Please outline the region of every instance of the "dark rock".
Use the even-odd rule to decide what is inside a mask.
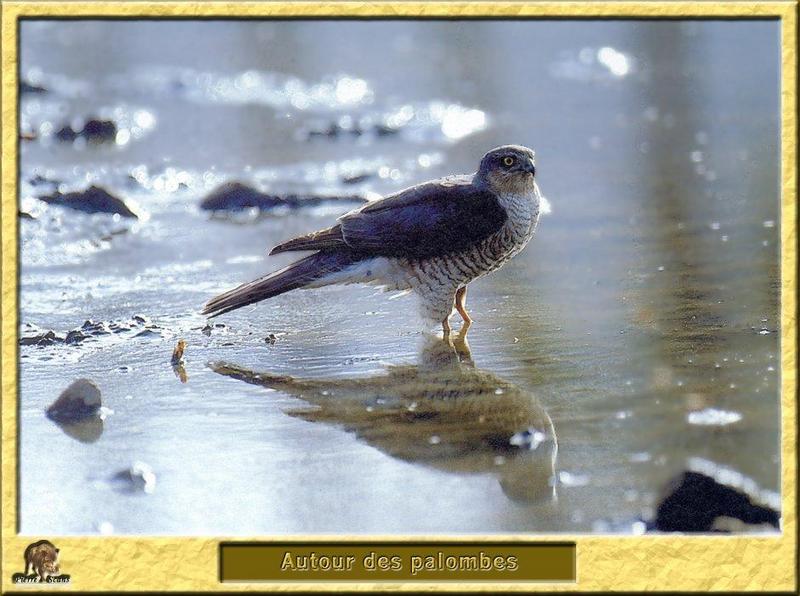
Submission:
[[[381,123],[376,123],[371,119],[365,119],[360,122],[347,123],[333,122],[325,124],[321,123],[313,124],[305,130],[305,136],[309,141],[316,138],[336,140],[340,138],[353,137],[360,137],[366,135],[372,135],[376,137],[388,137],[396,135],[402,131],[402,127],[391,126]]]
[[[262,210],[269,210],[283,207],[284,208],[296,209],[328,203],[365,203],[367,199],[359,195],[329,196],[298,194],[292,194],[278,195],[265,193],[238,182],[229,182],[223,184],[211,192],[201,203],[201,209],[212,211],[236,211],[254,208]]]
[[[44,194],[56,192],[61,181],[55,179],[51,179],[38,173],[37,173],[27,178],[27,182],[30,186],[35,188],[39,193]]]
[[[202,329],[201,327],[201,332],[205,335],[210,336],[212,331],[216,330],[219,331],[223,331],[223,332],[227,330],[227,325],[220,323],[215,323],[212,327],[211,323],[207,323]]]
[[[130,324],[122,322],[114,321],[107,325],[107,329],[112,333],[120,333],[132,330],[134,326]]]
[[[654,530],[665,532],[713,532],[715,521],[720,517],[737,519],[747,524],[768,524],[776,528],[780,527],[780,513],[771,508],[753,503],[750,496],[739,489],[719,483],[715,479],[700,472],[688,471],[682,474],[671,483],[669,493],[658,505],[655,518],[651,525]]]
[[[274,345],[278,338],[277,337],[274,333],[270,333],[265,338],[265,342]]]
[[[72,142],[79,137],[79,133],[74,130],[70,125],[65,125],[55,133],[55,137],[60,141],[65,142]]]
[[[135,337],[144,338],[154,338],[161,337],[161,333],[150,328],[141,331],[135,335]]]
[[[156,484],[156,476],[151,467],[147,464],[143,462],[134,462],[130,467],[117,472],[111,477],[112,484],[116,489],[125,492],[135,493],[137,492],[150,493],[154,492]]]
[[[122,228],[120,229],[112,230],[107,234],[103,235],[100,239],[102,241],[110,242],[114,237],[126,234],[130,232],[130,228]]]
[[[104,142],[115,141],[118,129],[116,124],[110,120],[89,119],[86,123],[79,135],[90,141]]]
[[[343,126],[339,123],[333,122],[326,126],[318,126],[310,128],[307,132],[307,137],[310,139],[315,138],[325,138],[336,139],[345,135],[358,137],[364,134],[364,130],[358,125]]]
[[[86,320],[80,327],[68,331],[65,337],[51,330],[43,330],[33,324],[26,324],[19,341],[20,345],[30,345],[45,346],[57,343],[64,343],[70,345],[76,345],[86,341],[94,341],[96,337],[114,334],[121,334],[141,330],[134,336],[139,337],[160,337],[160,331],[158,326],[148,322],[146,318],[140,315],[136,315],[129,321],[114,321],[107,323],[102,321],[96,322],[90,319]]]
[[[20,95],[29,94],[41,94],[46,93],[49,91],[43,87],[29,82],[21,79],[19,83],[19,91]]]
[[[56,132],[55,136],[59,141],[66,142],[73,142],[80,137],[86,139],[87,141],[100,143],[105,142],[115,142],[118,129],[117,125],[112,121],[92,118],[87,120],[82,129],[76,130],[71,124],[66,124]]]
[[[81,328],[84,331],[92,335],[107,335],[112,333],[112,331],[108,325],[104,322],[95,322],[90,319],[85,321]]]
[[[241,210],[251,208],[267,209],[276,207],[279,203],[277,197],[263,193],[253,188],[237,182],[229,182],[221,185],[211,192],[201,203],[201,208],[205,210]]]
[[[392,127],[382,124],[375,126],[374,130],[376,135],[381,136],[392,136],[397,134],[400,132],[400,128]]]
[[[47,416],[52,420],[63,423],[77,422],[98,415],[101,405],[101,393],[97,386],[91,381],[87,379],[78,379],[70,385],[46,411]]]
[[[56,336],[52,336],[48,335],[48,336],[44,338],[37,342],[36,346],[47,346],[52,345],[56,343],[61,343],[65,340],[63,337]]]
[[[65,340],[65,344],[75,344],[79,343],[84,340],[88,337],[83,331],[77,329],[71,331],[67,333]]]
[[[364,173],[358,175],[346,176],[341,179],[342,183],[345,184],[352,185],[361,183],[373,177],[374,174]]]
[[[58,181],[49,179],[45,177],[40,174],[36,174],[28,179],[28,183],[32,186],[50,185],[54,186],[58,184]]]
[[[50,195],[38,196],[39,199],[49,204],[59,205],[87,213],[103,213],[118,214],[124,217],[139,219],[137,215],[120,199],[112,195],[103,188],[93,185],[82,191],[66,193],[56,192]]]
[[[40,331],[30,335],[20,337],[19,342],[20,345],[30,345],[45,346],[50,345],[64,341],[64,337],[57,335],[52,329],[47,331]]]

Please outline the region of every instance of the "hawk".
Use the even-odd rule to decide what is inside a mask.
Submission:
[[[294,251],[314,251],[284,268],[212,298],[203,308],[203,314],[215,316],[300,288],[316,288],[333,284],[365,283],[383,286],[386,290],[412,291],[420,297],[422,314],[426,322],[442,326],[445,336],[450,332],[449,320],[455,307],[467,328],[472,321],[465,308],[467,285],[476,278],[496,270],[524,248],[534,233],[539,217],[542,197],[535,180],[534,151],[522,146],[508,145],[493,149],[484,155],[475,174],[448,177],[422,183],[369,203],[340,217],[334,226],[291,239],[274,247],[270,254]]]

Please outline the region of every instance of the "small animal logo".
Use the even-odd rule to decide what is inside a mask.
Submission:
[[[15,573],[12,577],[13,583],[68,583],[71,576],[60,574],[59,557],[60,549],[56,548],[54,544],[47,540],[41,540],[29,545],[24,552],[25,573]]]

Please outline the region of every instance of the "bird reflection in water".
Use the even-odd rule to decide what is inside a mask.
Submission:
[[[393,457],[453,473],[495,474],[505,495],[512,500],[526,503],[547,502],[556,499],[555,469],[557,452],[557,439],[551,419],[536,398],[519,387],[475,366],[464,333],[451,338],[426,337],[417,365],[391,365],[387,374],[369,378],[304,379],[248,370],[229,363],[214,363],[210,365],[214,372],[298,397],[314,407],[289,411],[289,415],[311,422],[320,422],[344,427],[371,446]]]

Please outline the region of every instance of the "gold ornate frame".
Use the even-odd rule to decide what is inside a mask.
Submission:
[[[796,445],[797,433],[796,387],[797,227],[797,116],[797,4],[793,1],[761,2],[397,2],[99,2],[2,2],[2,224],[0,231],[2,255],[2,477],[2,552],[0,578],[1,592],[55,588],[46,584],[19,586],[11,582],[12,573],[19,570],[24,550],[34,538],[17,536],[17,421],[18,399],[17,370],[17,158],[18,19],[23,18],[78,17],[150,18],[243,17],[274,18],[296,17],[471,18],[479,17],[528,18],[544,17],[609,18],[769,18],[781,21],[781,119],[782,194],[781,199],[781,415],[783,532],[778,536],[693,537],[681,536],[503,536],[512,541],[574,540],[577,544],[578,584],[396,583],[364,584],[332,583],[220,584],[218,576],[218,544],[223,537],[46,537],[59,543],[62,565],[72,576],[69,589],[83,591],[374,591],[620,591],[658,590],[705,591],[797,591]],[[425,536],[373,536],[374,540],[425,541]],[[292,540],[354,540],[346,536],[296,536]],[[499,537],[469,537],[475,543]],[[270,537],[252,536],[253,540],[270,541]]]

